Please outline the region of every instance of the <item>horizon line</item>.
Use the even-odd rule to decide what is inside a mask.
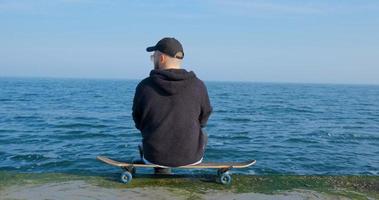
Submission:
[[[341,82],[337,83],[325,82],[300,82],[292,81],[294,82],[288,81],[261,81],[255,80],[257,81],[251,80],[226,80],[206,79],[201,79],[202,81],[207,82],[216,82],[237,83],[246,83],[267,84],[295,84],[324,85],[330,85],[363,86],[379,86],[379,83],[351,83]],[[77,77],[73,76],[69,77],[61,76],[8,76],[0,75],[0,78],[13,78],[18,79],[16,78],[35,79],[67,79],[88,80],[117,80],[136,81],[140,81],[144,79],[120,77]]]

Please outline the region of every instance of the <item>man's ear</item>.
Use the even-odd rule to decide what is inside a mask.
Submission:
[[[161,63],[165,63],[166,62],[166,58],[164,54],[160,54],[159,58],[160,62]]]

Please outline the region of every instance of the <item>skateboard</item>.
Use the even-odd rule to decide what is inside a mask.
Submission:
[[[257,160],[251,160],[244,162],[204,162],[199,164],[176,167],[171,168],[192,169],[217,169],[217,176],[219,182],[225,185],[231,183],[232,179],[230,175],[229,171],[234,168],[246,168],[251,166],[255,164]],[[123,162],[114,160],[109,158],[105,156],[98,156],[97,159],[107,164],[121,168],[123,172],[121,174],[121,181],[126,184],[130,183],[138,167],[145,168],[151,168],[158,167],[157,165],[149,164],[145,164],[129,162]]]

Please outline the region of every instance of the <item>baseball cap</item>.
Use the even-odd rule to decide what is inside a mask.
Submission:
[[[180,42],[174,38],[166,37],[162,39],[154,46],[149,47],[145,50],[148,52],[156,51],[157,50],[163,53],[175,58],[182,59],[184,58],[184,53],[183,48]]]

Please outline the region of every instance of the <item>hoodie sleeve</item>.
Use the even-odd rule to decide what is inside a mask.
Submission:
[[[139,101],[141,94],[141,88],[140,83],[136,88],[134,97],[133,101],[132,112],[133,119],[135,123],[135,126],[139,131],[141,127],[140,125],[141,123],[141,111],[140,107],[142,107],[139,105],[140,99]]]
[[[210,102],[209,97],[206,86],[202,82],[202,89],[203,87],[201,98],[201,110],[199,118],[199,120],[201,128],[205,127],[207,123],[209,117],[212,111],[212,108]]]

